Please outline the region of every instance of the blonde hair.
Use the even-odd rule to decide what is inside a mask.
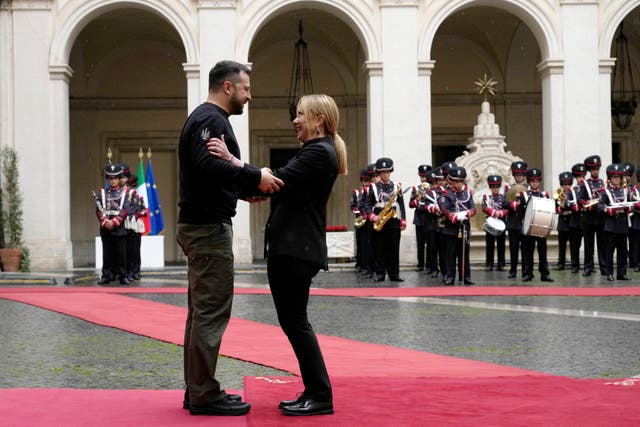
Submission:
[[[347,155],[346,144],[337,131],[339,123],[339,110],[333,98],[324,94],[312,94],[303,96],[299,101],[298,106],[304,113],[306,117],[314,116],[312,117],[324,116],[324,127],[325,133],[333,136],[333,141],[337,156],[338,162],[338,173],[342,175],[346,175],[348,171],[347,166]],[[308,123],[310,134],[314,131]]]

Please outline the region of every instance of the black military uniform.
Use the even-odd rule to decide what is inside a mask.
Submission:
[[[137,193],[136,188],[138,180],[137,175],[133,175],[128,179],[129,189],[127,195],[130,205],[128,215],[125,221],[125,227],[128,233],[127,244],[127,274],[130,279],[137,280],[141,280],[141,240],[142,234],[145,230],[144,224],[141,218],[147,216],[147,212],[143,198]]]
[[[624,190],[625,188],[629,197],[633,188],[632,181],[635,170],[635,165],[631,162],[625,162],[621,165],[623,165],[624,174],[621,186]],[[631,241],[631,232],[627,236],[627,243],[629,259],[628,267],[634,270],[639,265],[632,260],[631,246],[636,243]],[[629,230],[631,227],[632,217],[635,215],[632,210],[630,213],[629,226]]]
[[[399,253],[401,230],[406,229],[406,215],[401,186],[390,181],[386,183],[382,182],[372,183],[367,199],[365,209],[369,220],[373,223],[389,201],[395,194],[395,200],[392,204],[390,217],[381,229],[373,232],[373,244],[376,261],[375,281],[385,281],[385,270],[391,281],[402,282],[403,280],[399,275]],[[376,171],[380,173],[386,171],[393,172],[393,161],[389,158],[381,158],[376,161]]]
[[[508,235],[510,258],[510,268],[508,278],[516,278],[521,241],[522,219],[517,200],[513,201],[505,200],[505,206],[509,211],[506,220],[506,227]],[[518,175],[524,176],[528,167],[527,163],[523,161],[516,161],[511,164],[511,172],[513,176]],[[524,183],[519,183],[514,179],[513,185],[524,185]],[[505,196],[510,187],[507,185],[505,188]]]
[[[470,225],[469,220],[476,212],[472,191],[464,183],[457,191],[452,181],[463,182],[467,178],[466,169],[456,166],[449,169],[448,178],[450,182],[438,199],[439,208],[446,219],[444,227],[442,232],[445,250],[445,256],[443,276],[443,283],[448,286],[454,285],[455,279],[457,262],[458,268],[458,280],[467,285],[474,284],[470,276],[471,271],[469,259]]]
[[[572,213],[569,219],[570,237],[571,272],[575,274],[579,272],[580,266],[580,249],[582,245],[583,233],[583,226],[582,209],[578,202],[578,195],[581,187],[581,183],[586,175],[586,169],[583,163],[577,163],[572,168],[572,174],[576,181],[576,185],[573,186],[571,192],[567,194],[566,203],[572,207]]]
[[[606,266],[604,238],[603,232],[604,218],[604,213],[599,211],[597,208],[601,193],[604,191],[604,180],[593,176],[593,170],[599,170],[601,166],[601,160],[599,155],[594,155],[586,158],[584,162],[585,168],[590,172],[591,176],[587,179],[582,181],[582,185],[578,194],[578,199],[583,211],[584,255],[584,269],[583,276],[589,276],[595,272],[594,261],[594,250],[597,246],[598,261],[602,275],[606,275]]]
[[[365,250],[364,247],[366,245],[365,234],[363,227],[366,222],[366,218],[361,210],[361,202],[368,186],[368,175],[366,167],[361,170],[360,177],[361,186],[358,188],[353,190],[351,200],[350,207],[354,217],[354,222],[356,242],[356,255],[355,272],[360,273],[366,270],[364,255]]]
[[[521,236],[522,254],[522,274],[524,282],[529,282],[534,278],[533,271],[534,262],[533,260],[534,250],[537,246],[538,258],[538,267],[542,281],[551,282],[555,281],[550,276],[547,257],[547,243],[546,238],[522,234]],[[540,189],[534,190],[530,188],[520,193],[518,203],[521,215],[523,216],[529,201],[534,197],[549,198],[549,194]],[[541,169],[533,168],[526,171],[526,178],[529,184],[533,181],[541,181],[542,177]]]
[[[427,213],[425,207],[428,201],[426,197],[426,192],[431,188],[427,181],[427,174],[432,169],[430,165],[420,165],[418,168],[418,174],[422,183],[412,187],[411,198],[410,197],[409,207],[415,209],[413,223],[415,227],[417,250],[417,262],[416,271],[423,271],[425,267],[425,255],[428,250],[427,243],[427,233],[426,229]]]
[[[96,198],[97,207],[96,214],[100,224],[100,234],[102,243],[103,259],[102,275],[99,284],[108,284],[112,281],[119,280],[121,284],[130,284],[131,280],[127,278],[126,249],[126,240],[127,232],[124,226],[124,222],[128,214],[129,206],[125,190],[120,184],[120,180],[123,173],[123,167],[119,164],[109,164],[105,169],[105,175],[110,184],[109,188],[101,188]]]
[[[359,202],[359,208],[361,213],[365,216],[366,222],[361,228],[362,238],[362,245],[364,268],[362,273],[365,277],[372,278],[376,269],[376,260],[373,245],[373,234],[374,232],[373,225],[368,219],[366,211],[366,205],[371,189],[371,184],[377,180],[378,174],[375,168],[375,163],[367,165],[368,184],[363,189]]]
[[[556,267],[559,270],[564,270],[566,261],[566,249],[571,237],[570,219],[573,211],[570,201],[574,199],[572,192],[571,186],[573,182],[573,177],[571,173],[567,171],[559,174],[559,181],[561,186],[558,191],[554,196],[556,204],[556,212],[558,216],[557,226],[558,238],[558,261]]]
[[[445,190],[441,184],[444,183],[444,177],[441,166],[433,170],[430,174],[433,181],[431,192],[431,196],[435,199],[436,203],[429,203],[427,210],[429,214],[433,228],[429,235],[429,240],[434,242],[427,246],[433,248],[429,259],[433,259],[432,272],[431,277],[437,279],[439,272],[445,272],[445,250],[442,232],[444,225],[444,219],[438,203],[439,198]]]
[[[614,281],[613,270],[613,252],[616,251],[617,274],[616,278],[619,280],[630,280],[626,273],[627,271],[627,255],[628,213],[632,210],[630,206],[624,204],[628,202],[626,189],[623,189],[620,184],[624,174],[623,164],[615,163],[608,166],[606,171],[609,182],[605,188],[600,194],[600,200],[597,207],[599,212],[604,213],[604,218],[603,233],[605,237],[605,254],[606,258],[605,271],[608,281]],[[615,184],[611,180],[615,177],[619,178]]]
[[[494,264],[494,253],[497,246],[497,271],[503,271],[505,264],[505,235],[504,231],[497,235],[493,234],[485,230],[485,243],[486,247],[485,260],[485,267],[486,271],[492,271]],[[483,196],[482,205],[483,212],[489,217],[495,218],[503,223],[506,229],[505,218],[508,214],[508,210],[504,208],[506,200],[504,194],[499,193],[494,195],[492,192]],[[499,175],[489,175],[487,181],[489,188],[497,186],[499,188],[502,184],[502,177]]]
[[[425,265],[425,274],[429,274],[436,278],[440,270],[438,263],[438,244],[439,228],[437,224],[437,220],[439,209],[437,202],[439,195],[439,188],[436,183],[436,174],[435,170],[430,170],[427,174],[426,180],[430,187],[425,193],[425,204],[423,208],[425,213],[425,219],[424,226],[427,243],[426,242],[427,251]]]
[[[629,251],[630,265],[635,272],[640,272],[640,189],[638,184],[629,188],[628,194],[630,200],[635,202],[632,212],[631,221],[628,238],[629,242]],[[640,182],[640,168],[635,171],[637,182]]]

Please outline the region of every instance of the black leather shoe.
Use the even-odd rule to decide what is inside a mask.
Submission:
[[[424,267],[422,266],[417,266],[415,271],[419,272],[424,271]]]
[[[517,274],[516,272],[512,272],[510,271],[508,275],[508,278],[515,278]]]
[[[102,285],[106,284],[109,284],[110,282],[110,280],[102,278],[103,279],[101,279],[96,283]]]
[[[493,271],[493,266],[486,266],[485,271],[490,272],[488,271]]]
[[[557,265],[556,266],[556,270],[563,270],[565,269],[565,265],[563,264],[559,264]]]
[[[132,280],[128,278],[125,278],[120,280],[120,284],[125,285],[130,285],[132,282]]]
[[[427,268],[424,270],[424,274],[428,275],[432,274],[434,270],[430,268]]]
[[[134,274],[133,277],[134,280],[141,280],[142,278],[143,277],[139,274]]]
[[[183,401],[183,409],[190,409],[190,400],[189,393],[188,389],[185,389],[185,391]],[[227,394],[227,398],[232,401],[236,401],[239,402],[243,399],[240,395],[234,394]]]
[[[402,277],[396,276],[394,277],[390,277],[390,281],[395,282],[404,282],[404,279],[400,278]]]
[[[636,272],[640,272],[640,266],[635,266],[637,267],[634,267],[633,271]]]
[[[232,400],[229,395],[228,395],[223,398],[214,402],[202,405],[190,404],[190,415],[212,415],[235,416],[244,415],[248,413],[251,408],[250,403],[234,400]]]
[[[504,266],[498,266],[496,269],[496,271],[505,271],[505,270]]]
[[[577,274],[579,271],[579,269],[577,268],[572,268],[571,273],[573,274]]]
[[[524,276],[522,280],[524,282],[529,282],[533,280],[533,276]]]
[[[282,406],[281,411],[284,415],[301,416],[322,415],[329,414],[334,414],[332,402],[325,402],[317,401],[314,399],[306,398],[298,403],[288,406]]]
[[[473,285],[476,283],[470,279],[466,279],[463,281],[464,285]]]
[[[431,276],[433,278],[437,278],[439,276],[439,272],[438,270],[434,270]]]
[[[585,270],[582,274],[582,276],[586,277],[590,276],[593,272],[590,270]]]
[[[380,282],[385,281],[385,275],[376,275],[375,280],[375,282]]]
[[[632,279],[629,276],[625,275],[621,276],[617,276],[617,280],[619,280],[628,281]]]
[[[279,403],[278,408],[278,409],[282,409],[283,407],[288,406],[296,405],[302,402],[307,398],[301,393],[295,400],[284,400]]]
[[[614,281],[614,276],[612,275],[608,275],[607,277],[607,281]]]
[[[446,286],[452,286],[454,285],[454,281],[449,279],[443,279],[443,284]]]
[[[542,276],[541,279],[541,281],[546,282],[554,282],[555,280],[549,276]]]

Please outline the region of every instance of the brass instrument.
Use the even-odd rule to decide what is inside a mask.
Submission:
[[[354,226],[357,230],[358,229],[365,225],[366,221],[366,218],[362,215],[360,214],[356,216],[354,220]]]
[[[392,195],[386,204],[382,209],[377,215],[377,220],[373,224],[374,230],[379,231],[383,228],[387,221],[393,217],[396,217],[397,213],[393,207],[397,197],[401,190],[401,186],[402,185],[398,184],[398,188]]]
[[[423,198],[428,190],[430,190],[430,184],[427,182],[421,182],[416,188],[417,190],[414,196],[414,200],[419,200]]]
[[[520,193],[527,190],[527,186],[520,184],[515,184],[509,188],[505,197],[509,202],[516,202]]]
[[[564,202],[566,198],[566,192],[562,187],[558,187],[555,191],[552,197],[560,206],[564,206]]]

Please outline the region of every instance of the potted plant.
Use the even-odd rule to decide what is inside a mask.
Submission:
[[[2,173],[2,182],[0,207],[2,212],[0,215],[0,220],[2,227],[2,247],[0,250],[0,259],[3,271],[29,271],[29,257],[23,255],[29,252],[24,248],[22,239],[23,225],[22,196],[19,187],[18,156],[16,150],[10,147],[5,147],[0,153]]]

